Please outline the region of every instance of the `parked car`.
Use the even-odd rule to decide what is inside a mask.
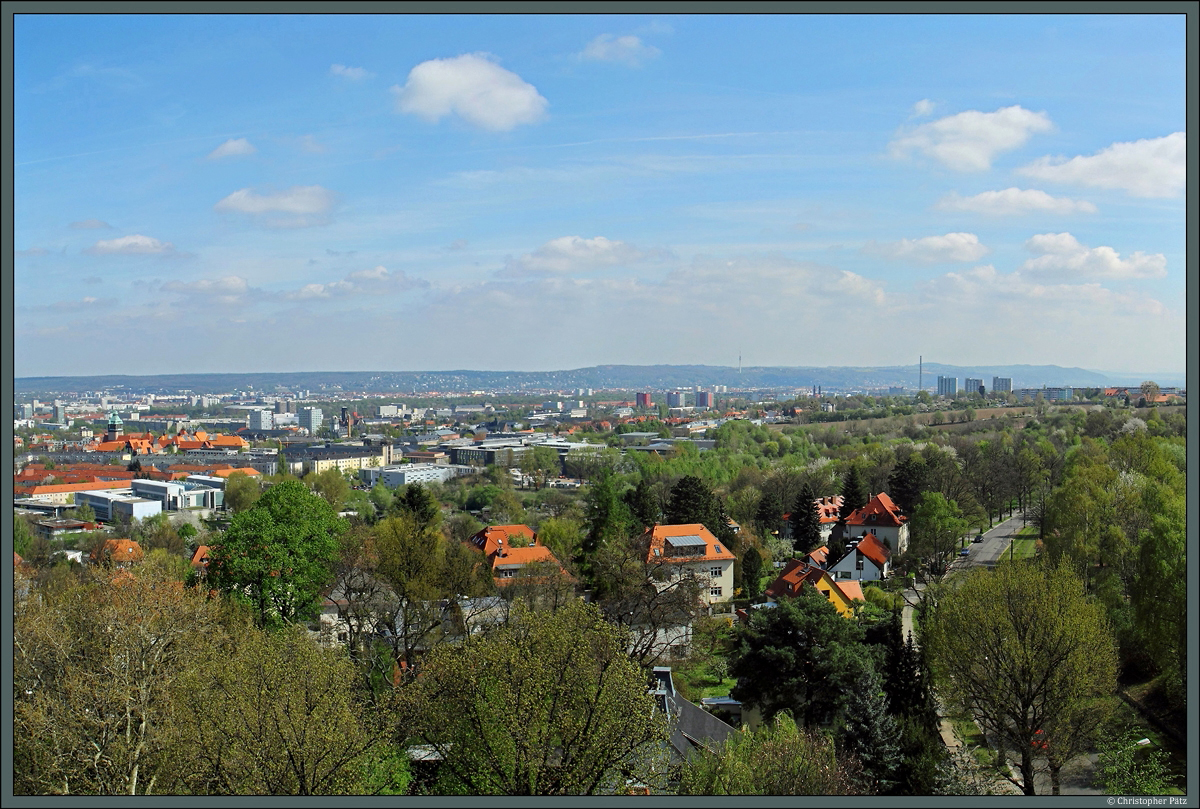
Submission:
[[[970,553],[970,549],[968,548],[963,548],[959,553],[960,557],[965,557]]]

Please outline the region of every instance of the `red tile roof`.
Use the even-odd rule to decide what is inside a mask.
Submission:
[[[780,575],[764,591],[767,596],[774,599],[796,596],[806,582],[815,586],[820,580],[824,572],[821,568],[816,567],[798,559],[792,559],[787,564]]]
[[[874,534],[866,534],[864,538],[857,544],[856,549],[873,562],[878,568],[882,569],[890,557],[891,552]]]
[[[901,515],[898,508],[886,493],[877,494],[864,506],[856,510],[848,517],[846,522],[848,526],[885,526],[898,527],[909,519]]]
[[[719,540],[702,524],[685,524],[681,525],[656,525],[646,531],[644,536],[648,535],[647,562],[654,564],[693,561],[702,559],[711,561],[736,559],[734,555],[727,547],[720,544]],[[668,555],[665,551],[666,540],[673,537],[699,537],[704,543],[702,553],[697,545],[697,553],[690,555]]]
[[[537,538],[535,533],[528,525],[520,524],[511,524],[509,525],[497,525],[486,527],[471,537],[469,541],[490,558],[502,545],[511,549],[513,537],[523,537],[528,540],[530,545],[537,545]]]

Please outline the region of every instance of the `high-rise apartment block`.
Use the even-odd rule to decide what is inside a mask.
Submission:
[[[667,393],[667,406],[670,408],[681,407],[685,406],[685,394],[677,391]]]
[[[1010,378],[994,376],[992,382],[992,393],[1007,393],[1012,392],[1012,379]]]
[[[316,407],[306,407],[301,410],[299,414],[299,426],[308,430],[310,435],[314,435],[320,431],[323,421],[323,413],[321,409]]]
[[[970,394],[979,393],[980,395],[984,395],[986,391],[982,379],[966,378],[964,381],[964,392]]]
[[[274,414],[273,410],[260,409],[249,411],[249,428],[252,430],[274,430]]]
[[[938,376],[937,393],[940,396],[953,396],[957,394],[958,388],[958,381],[956,377],[952,377]]]
[[[652,398],[651,394],[647,392],[643,393],[640,392],[635,395],[636,407],[641,408],[649,408],[653,406]]]
[[[702,409],[712,409],[714,406],[714,395],[712,392],[700,391],[695,394],[696,398],[696,407]]]

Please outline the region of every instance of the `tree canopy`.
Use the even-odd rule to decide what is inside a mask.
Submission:
[[[1044,744],[1061,750],[1070,740],[1064,736],[1072,728],[1091,723],[1091,718],[1103,711],[1116,686],[1117,651],[1111,630],[1101,606],[1085,594],[1082,581],[1065,564],[1048,570],[1031,563],[1009,563],[990,571],[978,570],[969,574],[958,588],[943,595],[927,624],[924,641],[942,698],[976,718],[990,735],[1021,753],[1021,771],[1025,794],[1034,794],[1034,746]]]
[[[314,609],[320,590],[329,583],[338,553],[338,538],[347,527],[326,501],[314,495],[300,481],[286,481],[272,486],[251,508],[234,515],[231,525],[211,549],[208,576],[215,587],[253,605],[259,626],[280,622],[287,623],[308,617]]]

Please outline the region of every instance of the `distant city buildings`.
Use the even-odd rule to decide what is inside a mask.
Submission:
[[[714,395],[712,392],[700,391],[695,394],[696,398],[696,409],[712,409],[714,406]]]
[[[666,401],[668,408],[675,408],[685,406],[685,401],[686,397],[684,393],[677,391],[672,391],[667,394]]]
[[[299,414],[299,426],[309,431],[310,435],[315,435],[320,431],[323,421],[323,413],[321,409],[316,407],[306,407],[301,410]]]
[[[274,411],[266,409],[254,410],[249,412],[249,418],[248,425],[251,430],[273,430],[275,426]]]
[[[975,378],[966,378],[964,381],[964,392],[968,394],[972,394],[979,393],[982,397],[986,392],[983,380]]]
[[[992,382],[992,389],[993,393],[1008,393],[1012,392],[1012,378],[994,376]]]
[[[956,377],[939,376],[937,384],[937,394],[940,396],[953,396],[957,394],[958,388],[958,381]]]
[[[637,408],[649,408],[653,406],[652,397],[650,393],[646,392],[638,392],[635,397],[635,403]],[[25,417],[31,417],[32,410],[30,407],[30,415]]]

